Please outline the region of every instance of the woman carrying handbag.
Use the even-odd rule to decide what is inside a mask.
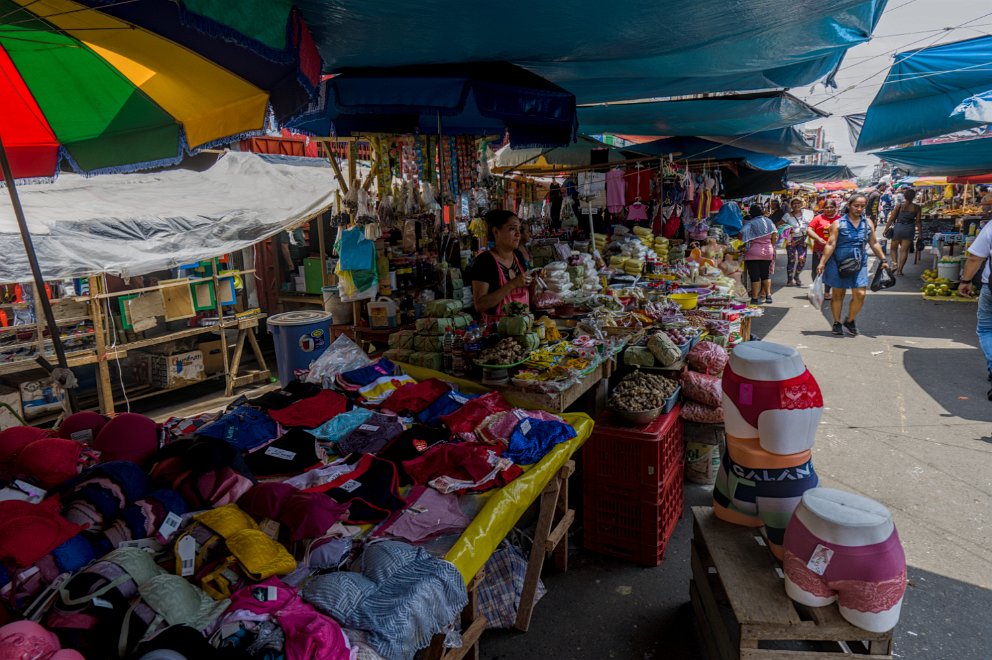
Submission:
[[[830,234],[817,273],[823,275],[823,282],[832,289],[831,307],[833,317],[832,334],[838,335],[848,334],[855,337],[858,333],[855,320],[863,305],[868,285],[868,257],[866,245],[870,247],[878,259],[880,268],[890,268],[888,261],[875,235],[875,227],[864,214],[867,206],[867,196],[855,193],[848,201],[846,214],[830,227]],[[847,289],[851,289],[851,300],[845,322],[840,321]]]

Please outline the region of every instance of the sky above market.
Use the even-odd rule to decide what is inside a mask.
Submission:
[[[992,34],[992,3],[978,0],[890,0],[870,42],[850,48],[837,76],[837,89],[826,88],[821,84],[806,90],[793,90],[796,94],[819,109],[831,113],[830,117],[805,124],[804,128],[825,127],[828,141],[833,142],[842,162],[852,167],[871,166],[878,162],[874,155],[854,153],[843,116],[865,111],[883,83],[896,53],[954,41]]]

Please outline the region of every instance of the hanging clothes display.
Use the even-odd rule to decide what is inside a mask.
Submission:
[[[611,170],[606,173],[607,205],[607,210],[611,213],[619,213],[623,210],[625,201],[624,180],[624,173],[622,169],[617,168]]]

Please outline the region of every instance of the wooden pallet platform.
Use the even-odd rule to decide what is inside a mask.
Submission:
[[[765,545],[757,541],[755,530],[728,524],[714,517],[711,507],[693,507],[694,528],[691,557],[693,577],[690,582],[690,596],[695,615],[697,630],[710,660],[746,659],[795,660],[828,660],[846,657],[864,657],[873,660],[892,660],[892,633],[872,633],[853,626],[842,618],[836,605],[812,609],[796,603],[786,595],[780,567]]]

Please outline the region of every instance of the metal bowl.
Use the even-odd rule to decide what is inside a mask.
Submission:
[[[611,405],[609,408],[613,415],[620,421],[629,426],[644,426],[656,420],[662,413],[664,406],[662,406],[649,410],[632,412],[618,409]]]

